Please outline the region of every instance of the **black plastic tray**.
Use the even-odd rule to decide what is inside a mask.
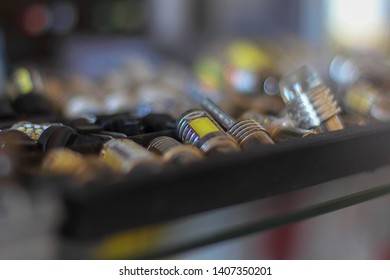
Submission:
[[[390,124],[380,123],[362,127],[356,127],[272,145],[261,146],[250,151],[207,159],[195,164],[178,168],[168,168],[159,174],[136,174],[128,177],[126,181],[117,183],[103,182],[78,189],[70,188],[63,193],[67,216],[62,232],[68,238],[82,240],[93,240],[118,231],[166,221],[192,214],[255,200],[292,191],[361,172],[374,170],[390,163]]]

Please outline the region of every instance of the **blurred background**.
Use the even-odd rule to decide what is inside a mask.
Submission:
[[[7,55],[10,63],[26,59],[55,58],[73,50],[73,44],[79,44],[78,48],[89,43],[98,50],[104,48],[107,54],[114,55],[107,49],[111,45],[116,45],[114,39],[135,43],[139,40],[150,45],[155,49],[187,61],[192,61],[203,48],[216,41],[231,38],[243,37],[258,40],[278,40],[292,37],[303,44],[307,43],[317,47],[349,48],[361,50],[372,49],[385,52],[388,48],[388,35],[386,31],[389,19],[389,4],[387,0],[360,1],[316,1],[300,0],[278,1],[264,0],[224,1],[214,0],[210,1],[170,0],[164,2],[151,0],[147,1],[135,0],[93,1],[84,0],[76,1],[31,1],[17,0],[1,2],[1,15],[2,32],[6,39]],[[103,44],[93,44],[94,40],[104,40]]]
[[[360,76],[381,85],[382,90],[388,91],[387,77],[390,72],[390,42],[389,37],[390,1],[384,0],[193,0],[52,0],[2,0],[0,6],[0,92],[8,92],[10,74],[17,65],[39,65],[49,81],[43,88],[51,87],[54,96],[47,94],[57,105],[61,89],[65,88],[77,97],[97,92],[99,100],[94,103],[70,103],[61,109],[66,116],[76,117],[86,112],[112,113],[130,108],[142,117],[150,112],[162,112],[177,116],[189,103],[178,92],[182,92],[188,79],[199,79],[210,92],[210,96],[233,115],[241,112],[217,92],[222,91],[219,69],[229,63],[239,68],[243,61],[257,69],[270,69],[280,77],[305,64],[311,65],[335,88],[354,82],[355,69],[348,58],[358,62]],[[46,209],[33,212],[47,222],[27,237],[5,232],[0,236],[0,258],[67,258],[120,257],[220,230],[230,226],[242,224],[253,219],[287,211],[374,186],[390,182],[389,170],[385,168],[367,174],[362,174],[303,190],[246,204],[195,215],[165,224],[111,236],[97,244],[75,244],[61,240],[54,233],[56,218],[47,214],[59,207],[49,199],[39,197],[39,206]],[[172,257],[193,259],[390,259],[390,197],[383,198],[257,235],[211,246]],[[234,76],[232,82],[238,91],[245,93],[251,86],[250,77]],[[342,66],[330,68],[331,63],[339,54],[343,54]],[[278,103],[270,100],[269,111],[279,110]],[[272,82],[269,90],[265,89],[268,98],[274,98]],[[124,97],[122,91],[132,87],[132,94]],[[121,242],[133,245],[124,249]],[[157,84],[155,77],[165,85]]]

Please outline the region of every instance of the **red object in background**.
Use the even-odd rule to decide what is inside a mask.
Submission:
[[[283,260],[294,259],[295,257],[296,244],[300,236],[301,223],[296,223],[288,225],[265,232],[262,237],[265,244],[259,245],[265,253],[265,258],[273,260]],[[299,195],[292,193],[288,196],[284,195],[274,198],[271,205],[269,206],[273,211],[281,213],[291,211],[299,205],[300,197]]]
[[[298,233],[299,223],[294,224],[282,227],[283,228],[273,230],[271,231],[267,241],[268,245],[268,255],[269,259],[276,260],[286,260],[294,258],[295,248],[295,241],[299,234]]]
[[[41,3],[34,3],[24,8],[19,17],[20,28],[22,32],[29,36],[39,36],[45,33],[50,25],[51,19],[51,14],[49,8],[45,5]]]

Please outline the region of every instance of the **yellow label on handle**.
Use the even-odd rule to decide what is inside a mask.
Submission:
[[[189,124],[194,131],[198,134],[200,138],[210,133],[220,131],[220,130],[209,118],[205,117],[201,117],[190,121]]]

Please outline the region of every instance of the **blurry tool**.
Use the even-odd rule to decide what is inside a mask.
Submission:
[[[213,53],[207,53],[198,60],[195,66],[195,71],[198,83],[204,93],[211,99],[219,104],[225,111],[232,112],[236,108],[245,109],[252,108],[265,112],[268,110],[273,111],[281,110],[283,103],[278,95],[279,91],[278,82],[280,76],[275,68],[273,59],[268,52],[249,41],[238,40],[216,48]]]
[[[201,82],[194,80],[190,80],[187,84],[186,91],[186,93],[190,99],[191,100],[199,103],[203,100],[201,99],[206,98],[206,97],[219,104],[221,108],[228,112],[231,112],[234,108],[232,107],[231,100],[226,100],[229,98],[225,98],[220,91],[215,91],[214,89],[210,89],[207,85],[201,83]]]
[[[267,131],[262,127],[259,123],[252,119],[246,119],[238,121],[225,112],[209,99],[207,98],[203,98],[202,103],[202,107],[210,114],[226,129],[228,133],[234,137],[242,149],[250,148],[259,144],[272,144],[274,143]]]
[[[358,54],[352,54],[338,55],[333,58],[329,66],[329,75],[333,81],[337,83],[338,86],[347,87],[354,84],[359,81],[360,82],[372,84],[372,85],[382,87],[389,87],[390,85],[388,78],[390,74],[390,66],[386,58],[380,55],[368,54]]]
[[[91,135],[85,134],[81,134],[77,133],[74,129],[68,126],[62,125],[52,125],[43,132],[39,138],[38,141],[39,146],[42,151],[46,151],[57,148],[66,147],[75,151],[82,153],[98,153],[102,147],[104,141],[113,137],[95,134]]]
[[[109,176],[110,170],[100,158],[96,156],[85,156],[83,155],[65,148],[57,148],[59,149],[54,149],[46,153],[41,166],[43,172],[47,175],[70,176],[79,181],[85,183],[94,180],[100,179],[104,176]]]
[[[100,80],[99,88],[102,93],[102,98],[105,104],[107,112],[111,113],[116,112],[123,112],[136,109],[141,117],[150,112],[160,112],[170,113],[170,110],[175,110],[174,106],[182,106],[183,100],[185,101],[184,88],[184,84],[188,72],[186,68],[176,63],[161,62],[161,58],[154,52],[146,48],[141,52],[134,50],[130,53],[123,54],[121,58],[123,66],[112,70],[103,76]]]
[[[145,127],[141,118],[133,116],[127,113],[117,113],[119,114],[107,115],[97,116],[95,123],[100,125],[104,130],[122,133],[128,136],[131,136],[143,134],[145,131]]]
[[[203,110],[197,110],[193,109],[185,112],[178,120],[177,131],[178,135],[185,144],[191,144],[198,148],[207,155],[211,155],[223,153],[229,153],[239,151],[239,147],[232,137],[224,132],[222,128]]]
[[[126,134],[119,132],[111,131],[107,131],[100,125],[93,122],[89,122],[92,120],[88,117],[86,118],[80,118],[67,121],[63,122],[65,125],[69,126],[75,130],[78,134],[76,142],[79,143],[84,143],[88,146],[88,142],[95,142],[101,139],[102,141],[109,140],[113,138],[127,138]]]
[[[236,40],[223,47],[219,47],[214,54],[205,55],[199,59],[195,67],[195,71],[199,82],[203,85],[215,91],[225,91],[229,89],[237,94],[245,96],[263,93],[270,95],[278,94],[278,76],[274,68],[272,59],[268,53],[250,41]]]
[[[198,161],[203,158],[202,152],[196,148],[190,145],[185,145],[170,137],[165,136],[161,136],[156,138],[152,140],[148,148],[148,150],[153,152],[161,156],[164,162],[176,165],[186,164]]]
[[[29,136],[22,132],[10,129],[0,131],[0,177],[7,177],[17,175],[30,167],[35,163],[36,158],[38,150],[36,142],[32,140]]]
[[[176,120],[171,116],[167,114],[161,114],[151,113],[142,118],[142,122],[145,128],[145,132],[155,132],[168,130],[175,129],[176,127]]]
[[[276,142],[281,142],[286,141],[290,139],[310,136],[316,134],[313,130],[307,130],[295,127],[294,123],[290,120],[286,118],[279,118],[271,116],[264,115],[254,112],[249,111],[243,114],[240,118],[247,119],[252,119],[256,121],[264,127],[268,131],[272,138]]]
[[[58,123],[44,124],[35,124],[25,121],[19,122],[13,125],[11,129],[21,132],[25,134],[33,140],[38,142],[38,145],[42,151],[45,151],[52,148],[57,147],[61,147],[66,146],[74,142],[77,137],[77,133],[71,128]]]
[[[50,100],[46,98],[45,77],[43,73],[35,66],[23,66],[15,68],[11,76],[11,80],[9,84],[8,93],[15,111],[21,115],[55,115],[58,113]]]
[[[171,87],[166,83],[162,81],[155,80],[155,81],[143,84],[138,88],[137,93],[137,104],[136,113],[140,116],[144,116],[150,113],[159,113],[168,114],[177,117],[184,110],[190,108],[190,104],[184,92]]]
[[[222,110],[231,115],[238,115],[244,111],[250,110],[254,110],[260,112],[274,114],[278,113],[284,108],[284,104],[280,96],[262,96],[239,98],[234,97],[228,98],[226,96],[222,96],[221,93],[215,92],[210,92],[208,88],[203,86],[203,85],[190,82],[187,88],[187,93],[190,99],[197,102],[201,103],[203,98],[207,98],[218,105]]]
[[[23,150],[25,152],[29,152],[27,151],[33,152],[37,151],[37,149],[36,142],[29,137],[28,135],[23,132],[11,129],[6,129],[1,131],[0,132],[0,144],[1,142],[0,148],[4,150],[8,150],[11,151],[16,148],[19,149],[19,148]]]
[[[74,119],[66,120],[62,121],[62,125],[63,124],[70,127],[74,129],[79,133],[91,134],[95,133],[99,133],[103,131],[103,127],[100,125],[95,123],[96,117],[94,119],[94,116],[87,115],[87,116]]]
[[[52,75],[47,77],[47,82],[46,82],[48,89],[47,95],[60,109],[63,115],[69,118],[75,118],[83,116],[86,114],[98,115],[104,113],[104,105],[95,84],[87,78],[80,75],[66,75],[61,78]]]
[[[63,35],[67,34],[73,30],[77,23],[78,19],[78,9],[72,1],[65,0],[61,1],[56,1],[50,5],[50,9],[52,17],[50,26],[50,30],[53,34],[58,35]]]
[[[62,147],[68,147],[72,145],[76,140],[78,136],[77,132],[73,129],[67,126],[61,125],[52,125],[43,132],[38,139],[39,148],[43,151],[47,151],[51,149]]]
[[[11,129],[23,132],[33,140],[38,140],[42,133],[48,128],[53,125],[62,125],[60,124],[34,124],[30,122],[26,121],[22,121],[15,124],[11,127]]]
[[[362,55],[357,57],[338,55],[331,62],[329,68],[330,77],[340,86],[340,93],[343,105],[348,113],[356,114],[371,119],[383,121],[389,120],[390,114],[390,110],[389,97],[381,91],[386,91],[389,85],[388,81],[388,77],[390,73],[390,68],[384,57],[380,62],[380,58],[369,55]],[[360,120],[356,120],[356,115],[354,120],[348,118],[358,124],[365,124]]]
[[[78,134],[73,128],[59,123],[41,124],[33,124],[29,122],[20,122],[13,125],[11,129],[21,132],[25,134],[38,143],[38,147],[44,152],[51,149],[63,147],[66,147],[80,151],[94,151],[99,150],[102,146],[102,142],[106,140],[106,138],[97,136]]]
[[[140,171],[140,170],[151,171],[155,171],[159,170],[162,166],[162,162],[160,158],[140,145],[131,140],[127,139],[114,139],[105,143],[101,152],[101,156],[108,166],[118,173],[127,174],[135,170]]]
[[[270,95],[274,95],[279,93],[278,84],[278,78],[272,64],[272,59],[266,51],[248,41],[235,41],[228,46],[226,52],[227,63],[224,75],[228,86],[240,94],[246,95],[249,94],[257,94],[263,92]]]
[[[333,81],[335,81],[338,85],[342,86],[346,86],[350,85],[354,83],[358,80],[361,73],[355,61],[344,56],[339,55],[333,58],[330,64],[329,69],[329,74]]]
[[[223,74],[223,66],[221,62],[215,57],[210,56],[206,56],[200,58],[195,65],[195,69],[194,70],[197,77],[197,81],[206,93],[212,92],[216,95],[220,94],[223,89],[224,85]]]
[[[29,136],[24,133],[20,131],[9,129],[5,129],[0,132],[0,149],[7,152],[11,154],[18,153],[22,156],[26,156],[38,152],[38,148],[36,142],[29,137]]]
[[[305,66],[282,78],[280,82],[280,87],[281,95],[287,107],[288,114],[299,127],[305,129],[314,129],[318,132],[332,131],[341,129],[344,127],[341,120],[338,115],[341,111],[337,103],[327,87],[323,83],[316,72]]]
[[[349,113],[361,115],[361,116],[381,121],[386,121],[390,120],[390,96],[380,93],[379,89],[376,88],[367,84],[357,83],[347,88],[343,100],[343,104],[346,109]]]

